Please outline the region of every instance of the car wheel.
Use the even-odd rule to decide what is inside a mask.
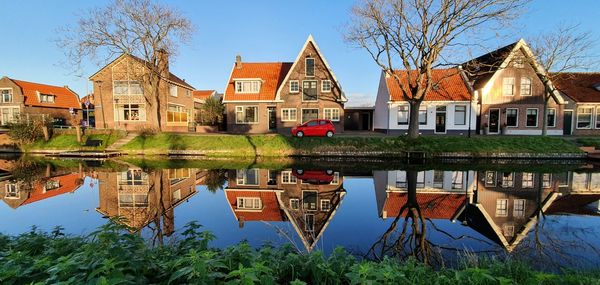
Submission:
[[[334,133],[331,131],[327,131],[326,136],[330,138],[333,137]]]
[[[304,136],[304,133],[301,131],[299,131],[295,134],[297,135],[295,136],[300,138]]]

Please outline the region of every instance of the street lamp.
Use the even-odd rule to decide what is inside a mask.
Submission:
[[[103,81],[99,80],[95,81],[99,86],[99,92],[100,100],[101,104],[100,105],[102,113],[103,127],[105,129],[107,128],[106,124],[104,108],[103,104],[102,93],[102,85]],[[97,106],[98,105],[95,105],[95,109]],[[89,117],[89,112],[88,115]]]

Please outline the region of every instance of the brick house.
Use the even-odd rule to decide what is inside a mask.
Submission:
[[[132,55],[123,54],[88,78],[93,81],[95,101],[95,122],[97,128],[122,129],[133,131],[145,128],[158,128],[157,112],[151,104],[154,100],[151,96],[151,87],[144,78],[148,77],[149,71],[147,62]],[[194,110],[194,100],[192,94],[195,88],[169,71],[168,55],[160,50],[158,56],[162,79],[159,85],[159,95],[160,101],[159,108],[161,127],[161,131],[188,131],[193,122]]]
[[[205,102],[205,100],[209,98],[213,98],[220,99],[219,94],[215,91],[217,90],[195,90],[193,91],[194,103],[194,120],[199,123],[201,119],[202,107]]]
[[[476,128],[476,105],[472,101],[472,92],[461,70],[457,68],[433,69],[430,77],[435,82],[433,88],[426,94],[419,111],[419,131],[423,134],[445,134],[466,135],[469,131],[474,132]],[[375,105],[374,130],[389,134],[398,135],[408,133],[410,115],[410,106],[402,94],[402,87],[394,77],[382,71]],[[408,85],[408,71],[399,69],[396,73],[404,85]]]
[[[592,73],[564,73],[556,74],[552,76],[555,86],[564,95],[564,98],[567,103],[564,113],[564,135],[600,135],[600,73],[594,72]]]
[[[535,71],[544,72],[542,68],[536,64],[532,52],[523,39],[471,60],[462,65],[473,87],[478,106],[478,129],[480,133],[495,134],[530,135],[542,135],[542,127],[544,107],[544,97],[545,87]],[[548,103],[548,123],[547,134],[552,135],[563,135],[563,117],[564,101],[561,95],[556,92]]]
[[[0,79],[0,125],[5,125],[18,119],[36,116],[40,116],[53,119],[56,125],[75,125],[79,124],[82,118],[81,108],[78,95],[67,86],[63,87],[12,79],[5,76]]]
[[[338,132],[343,131],[343,107],[346,100],[341,87],[330,67],[315,42],[312,36],[309,36],[294,62],[262,62],[258,63],[242,62],[241,57],[237,57],[224,93],[223,102],[226,108],[227,124],[227,131],[237,133],[267,133],[272,132],[288,134],[292,127],[312,119],[322,118],[332,120]]]
[[[6,180],[0,182],[0,200],[2,200],[9,206],[14,209],[19,207],[38,202],[68,193],[73,193],[79,189],[79,187],[83,185],[84,177],[81,173],[63,173],[59,174],[55,173],[48,173],[44,178],[34,182],[28,183],[22,181]]]

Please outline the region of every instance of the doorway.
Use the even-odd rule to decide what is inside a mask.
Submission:
[[[269,131],[275,131],[276,129],[276,112],[275,107],[268,107],[268,123]]]
[[[494,108],[496,109],[490,109],[489,112],[488,124],[489,126],[489,133],[491,134],[495,134],[499,133],[499,125],[500,109]]]
[[[563,135],[571,135],[572,133],[572,126],[573,114],[573,110],[564,110],[563,127]]]
[[[435,129],[435,133],[446,133],[446,106],[438,106],[436,109]]]

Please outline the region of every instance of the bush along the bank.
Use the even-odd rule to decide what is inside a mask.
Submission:
[[[0,284],[179,284],[183,283],[198,284],[440,284],[599,284],[600,276],[589,273],[573,273],[553,274],[538,272],[521,263],[489,263],[455,269],[444,268],[436,270],[413,261],[399,261],[388,259],[379,262],[358,260],[341,248],[326,256],[319,252],[308,254],[296,254],[291,247],[274,248],[267,246],[257,250],[244,243],[222,250],[209,248],[209,244],[215,237],[207,231],[201,231],[198,224],[192,222],[186,226],[179,241],[162,246],[150,246],[136,234],[132,234],[115,223],[109,223],[86,237],[65,236],[60,227],[48,234],[36,230],[17,236],[0,235]]]

